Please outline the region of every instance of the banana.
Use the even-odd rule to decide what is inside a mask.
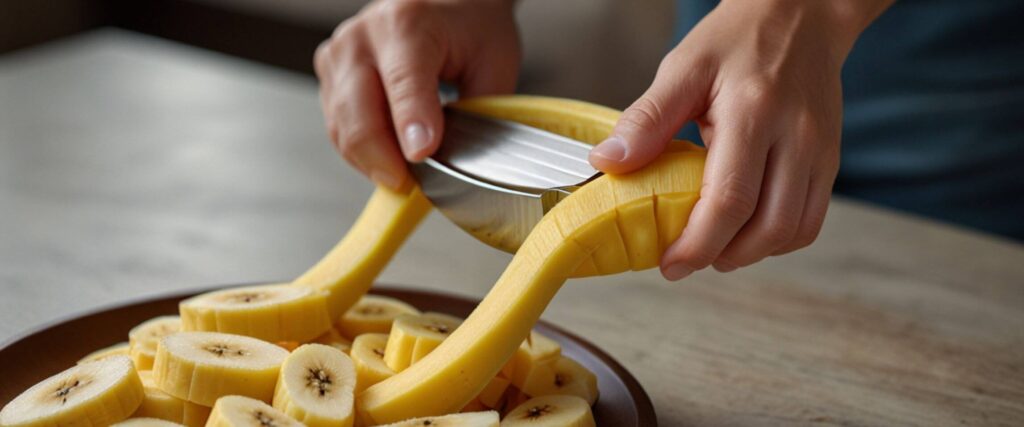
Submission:
[[[446,314],[429,312],[419,315],[408,314],[400,315],[394,320],[387,344],[384,359],[388,366],[396,372],[400,372],[427,355],[455,330],[461,324],[462,319]]]
[[[129,331],[129,352],[138,371],[151,370],[156,352],[156,348],[160,339],[165,336],[179,331],[181,327],[181,322],[179,316],[161,316],[146,321],[136,326]]]
[[[164,337],[160,342],[153,367],[153,374],[158,387],[173,396],[205,406],[212,406],[219,397],[234,394],[256,398],[267,402],[271,401],[281,364],[288,355],[287,351],[275,345],[250,337],[211,332],[181,332]]]
[[[388,335],[377,333],[359,335],[353,342],[350,354],[353,361],[357,376],[356,389],[357,393],[369,387],[394,375],[394,371],[388,367],[383,358],[384,357]]]
[[[353,338],[366,333],[389,333],[393,322],[396,317],[403,314],[420,314],[420,311],[411,305],[397,299],[383,296],[365,295],[338,320],[337,329],[346,337]]]
[[[530,396],[561,395],[573,395],[584,399],[592,406],[597,399],[598,395],[597,378],[595,374],[574,360],[563,356],[550,366],[542,366],[532,371],[521,387],[522,391]]]
[[[493,378],[477,397],[476,400],[480,401],[485,407],[493,409],[499,408],[503,396],[510,385],[510,381],[500,375]]]
[[[127,419],[143,400],[143,386],[130,358],[123,355],[115,355],[96,361],[79,364],[46,379],[23,392],[0,410],[0,426],[90,425],[107,425]]]
[[[120,355],[129,356],[129,342],[121,342],[116,344],[94,351],[81,358],[77,363],[85,363],[100,360],[109,356]]]
[[[350,427],[353,423],[354,390],[356,382],[356,374],[353,362],[349,357],[335,348],[320,344],[306,344],[293,351],[285,360],[281,368],[273,400],[273,407],[310,427]]]
[[[170,395],[157,387],[151,371],[138,371],[139,375],[144,387],[144,399],[132,416],[146,418],[156,418],[183,424],[190,427],[204,426],[212,408],[190,402]]]
[[[381,427],[419,427],[423,426],[438,427],[499,427],[499,417],[497,412],[493,411],[484,411],[480,412],[469,412],[433,417],[425,417],[407,420],[386,425]]]
[[[517,388],[522,388],[531,371],[540,366],[548,367],[561,356],[561,347],[557,342],[535,331],[531,331],[529,339],[524,341],[518,348],[510,361],[503,367],[502,374],[512,382]]]
[[[517,388],[511,385],[506,392],[502,403],[501,412],[503,418],[515,409],[530,399],[531,397],[527,395]]]
[[[459,411],[461,413],[479,412],[484,411],[488,411],[493,408],[488,407],[482,403],[479,399],[474,399]]]
[[[211,427],[299,427],[304,425],[262,401],[242,396],[232,395],[219,398],[214,406],[206,426]]]
[[[505,416],[501,423],[501,427],[596,427],[589,403],[576,396],[552,395],[551,396],[535,397],[518,406]]]
[[[182,427],[182,424],[156,418],[131,418],[112,425],[112,427]]]
[[[179,305],[183,331],[215,331],[248,336],[271,342],[308,342],[330,329],[332,321],[327,306],[326,292],[304,287],[277,284],[242,287],[211,292],[184,300]]]
[[[324,334],[316,338],[311,342],[327,345],[347,354],[350,352],[352,345],[351,341],[343,336],[335,329],[331,328]]]

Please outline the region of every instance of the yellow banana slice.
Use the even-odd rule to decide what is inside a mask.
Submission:
[[[388,366],[396,372],[400,372],[427,355],[455,330],[461,324],[462,319],[445,314],[432,312],[419,315],[406,314],[398,316],[394,321],[387,344],[384,359]]]
[[[532,371],[521,387],[522,391],[530,396],[561,395],[572,395],[582,398],[592,406],[598,397],[597,378],[595,374],[574,360],[567,357],[562,357],[549,366],[542,366]]]
[[[170,395],[157,387],[151,371],[139,371],[138,373],[144,387],[144,399],[132,416],[143,418],[156,418],[182,424],[191,427],[204,426],[212,408],[187,401]]]
[[[100,360],[76,365],[43,381],[28,389],[8,403],[0,412],[0,426],[90,425],[107,425],[127,419],[141,403],[144,394],[142,384],[131,360],[126,356],[118,355],[104,358]]]
[[[281,347],[249,337],[211,332],[181,332],[164,337],[160,342],[154,364],[153,375],[158,387],[170,395],[205,406],[212,406],[220,396],[241,395],[271,402],[280,367],[289,353]]]
[[[331,328],[324,334],[313,340],[313,342],[330,346],[342,352],[347,354],[350,352],[352,345],[351,341],[343,336],[335,329]]]
[[[331,328],[332,319],[326,306],[327,296],[325,292],[309,288],[279,284],[275,285],[264,285],[227,289],[204,294],[184,300],[179,305],[183,331],[215,331],[248,336],[271,342],[308,342]]]
[[[501,423],[501,427],[595,427],[595,422],[589,404],[577,396],[551,395],[552,396],[535,397],[518,406],[505,416]]]
[[[116,344],[91,352],[78,361],[77,363],[85,363],[100,360],[109,356],[122,355],[129,356],[129,342],[121,342]]]
[[[138,371],[151,370],[156,352],[157,345],[160,339],[165,336],[177,332],[181,329],[181,322],[179,316],[161,316],[146,321],[136,326],[129,331],[129,352]]]
[[[262,401],[242,396],[232,395],[219,398],[214,406],[206,426],[211,427],[300,427],[304,424],[289,417],[285,414]]]
[[[477,397],[476,399],[484,406],[491,409],[496,409],[500,407],[502,398],[510,385],[510,381],[507,379],[500,376],[496,376],[489,382]]]
[[[337,324],[338,330],[345,336],[351,338],[367,333],[389,333],[396,317],[403,314],[420,314],[420,311],[411,305],[397,299],[383,296],[371,295],[365,295],[341,317]]]
[[[354,390],[356,381],[356,373],[352,360],[346,355],[335,348],[320,344],[306,344],[293,351],[285,360],[280,372],[272,405],[280,411],[310,427],[350,427],[353,423]]]
[[[356,387],[355,392],[360,392],[370,386],[393,376],[395,372],[385,364],[384,358],[388,335],[378,333],[362,334],[354,340],[350,353],[357,375]]]
[[[112,425],[111,427],[182,427],[182,424],[156,418],[131,418]]]
[[[510,361],[503,367],[502,374],[512,382],[517,388],[522,388],[531,371],[540,366],[547,367],[554,363],[561,355],[561,346],[555,341],[535,331],[531,331],[530,339],[524,341],[517,350]]]
[[[435,427],[499,427],[499,417],[497,412],[493,411],[484,411],[480,412],[468,412],[435,417],[427,417],[412,419],[385,425],[380,427],[420,427],[424,426]]]

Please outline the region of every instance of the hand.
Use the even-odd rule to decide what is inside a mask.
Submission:
[[[779,255],[807,246],[816,239],[827,211],[832,187],[838,170],[842,104],[840,68],[856,37],[892,0],[768,1],[726,0],[704,18],[663,61],[650,88],[623,113],[610,138],[591,151],[591,164],[607,173],[624,173],[641,167],[657,157],[674,134],[686,121],[695,120],[709,149],[700,198],[681,237],[662,255],[661,272],[668,280],[678,280],[710,265],[723,272],[752,264],[770,255]]]
[[[438,92],[439,79],[459,85],[460,97],[512,92],[514,88],[521,54],[512,0],[382,0],[370,4],[357,15],[340,24],[331,38],[322,43],[315,53],[314,65],[321,84],[321,103],[329,135],[341,155],[354,167],[377,183],[396,190],[409,176],[403,156],[410,161],[422,161],[438,148],[443,130],[443,117]]]

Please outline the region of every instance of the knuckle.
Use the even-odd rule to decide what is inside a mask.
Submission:
[[[431,6],[429,3],[420,1],[392,1],[381,3],[380,7],[375,8],[373,17],[392,31],[401,31],[415,26],[421,23],[430,12]]]
[[[643,95],[632,104],[627,110],[623,112],[619,119],[619,123],[638,129],[650,129],[656,127],[663,119],[663,110],[658,101],[652,99],[650,95]]]
[[[761,110],[769,106],[777,93],[777,83],[768,77],[756,77],[747,80],[746,82],[742,83],[738,92],[739,98],[742,105],[755,110]]]
[[[762,228],[760,234],[764,243],[774,249],[782,247],[793,241],[798,231],[798,224],[794,221],[782,219],[767,222]]]
[[[728,179],[715,189],[715,193],[711,195],[712,203],[712,208],[715,213],[732,222],[741,223],[749,219],[755,210],[758,199],[758,190],[751,185],[738,178],[731,174]]]
[[[381,77],[388,94],[396,106],[403,105],[412,101],[421,91],[422,83],[419,72],[411,63],[401,63],[393,66],[383,73]]]

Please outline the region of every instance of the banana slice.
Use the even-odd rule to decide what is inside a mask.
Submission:
[[[524,341],[510,360],[503,368],[502,373],[508,379],[517,387],[522,388],[531,372],[540,367],[547,369],[561,356],[561,347],[557,342],[535,331],[531,331],[529,339]]]
[[[281,347],[250,337],[212,332],[181,332],[164,337],[160,343],[154,364],[153,374],[158,387],[173,396],[205,406],[212,406],[219,397],[229,395],[242,395],[270,402],[273,396],[274,389],[281,364],[289,353]]]
[[[143,386],[129,357],[117,354],[98,361],[79,364],[49,378],[28,389],[15,398],[0,411],[0,426],[52,425],[108,425],[128,418],[139,405],[143,398]]]
[[[132,418],[112,425],[112,427],[182,427],[182,424],[156,418]]]
[[[420,314],[420,311],[411,305],[397,299],[383,296],[365,295],[341,317],[337,324],[338,330],[346,337],[353,338],[366,333],[389,333],[396,317],[403,314]]]
[[[190,427],[204,426],[212,408],[190,402],[170,395],[157,387],[151,371],[138,371],[139,375],[143,385],[145,396],[139,407],[132,415],[134,417],[155,418],[183,424]]]
[[[480,412],[468,412],[435,417],[426,417],[411,419],[395,423],[385,425],[379,427],[419,427],[423,426],[438,427],[499,427],[499,416],[497,412],[493,411],[482,411]]]
[[[281,368],[273,400],[273,407],[311,427],[350,427],[353,423],[354,390],[356,382],[356,374],[353,362],[349,357],[335,348],[320,344],[306,344],[293,351],[286,359]]]
[[[330,346],[342,352],[347,354],[350,352],[353,342],[343,336],[335,329],[331,328],[324,334],[313,340],[313,342]]]
[[[534,369],[521,387],[523,392],[533,397],[549,395],[575,395],[585,400],[592,406],[598,397],[597,378],[595,374],[574,360],[563,356],[558,359],[554,364],[549,367],[545,366]]]
[[[156,352],[157,345],[164,336],[181,331],[181,319],[177,316],[161,316],[146,321],[136,326],[129,331],[129,353],[135,363],[136,369],[140,371],[152,369],[153,362]]]
[[[353,342],[350,354],[354,364],[357,376],[355,392],[358,393],[372,385],[393,376],[395,372],[385,364],[384,358],[388,335],[380,333],[371,333],[358,336]]]
[[[500,376],[494,377],[477,397],[478,402],[479,400],[486,408],[495,409],[500,406],[502,398],[510,385],[510,381],[507,379]]]
[[[430,312],[418,315],[405,314],[400,315],[394,320],[387,344],[384,359],[388,366],[396,372],[400,372],[427,355],[455,330],[461,324],[462,319],[445,314]]]
[[[279,284],[234,288],[202,294],[183,301],[179,304],[183,331],[213,331],[248,336],[271,342],[293,341],[298,342],[307,342],[323,334],[332,326],[326,300],[326,292],[312,288]]]
[[[592,414],[590,404],[577,396],[551,395],[531,399],[512,410],[501,422],[501,427],[594,427],[596,424]]]
[[[129,356],[129,342],[121,342],[116,344],[91,352],[78,361],[79,364],[91,362],[100,360],[110,356],[121,355]]]
[[[206,426],[211,427],[300,427],[304,425],[262,401],[242,396],[233,395],[218,398]]]

